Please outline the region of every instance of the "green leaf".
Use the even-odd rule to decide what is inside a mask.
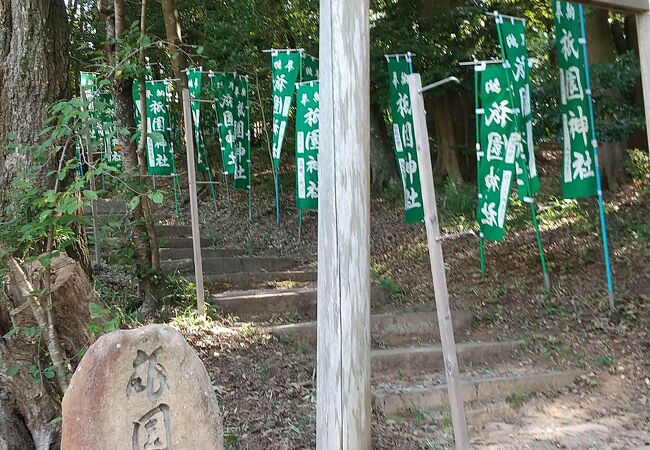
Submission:
[[[204,51],[204,50],[203,46],[198,46],[196,52],[198,55],[202,55]]]
[[[12,367],[8,367],[5,371],[5,375],[11,377],[12,377],[19,373],[20,370],[20,366],[10,366]]]
[[[94,334],[102,334],[103,331],[101,327],[98,325],[94,323],[90,323],[86,325],[88,330],[89,331]]]
[[[140,201],[140,197],[138,196],[133,196],[128,203],[128,206],[130,210],[135,210],[135,208],[139,205]]]
[[[149,199],[153,202],[158,205],[162,204],[163,200],[164,197],[162,192],[158,191],[155,191],[148,194]]]
[[[11,337],[17,333],[20,329],[20,327],[15,327],[3,335],[3,339],[7,339]]]
[[[29,328],[25,328],[22,333],[26,336],[32,336],[40,334],[42,330],[40,327],[27,327]]]
[[[61,416],[58,416],[50,421],[49,424],[54,425],[61,423],[62,423],[63,420]]]
[[[84,190],[83,193],[84,198],[91,201],[99,199],[98,198],[98,196],[96,192],[91,190]]]
[[[89,305],[90,314],[92,319],[95,319],[100,318],[104,315],[105,311],[100,305],[91,302]]]
[[[54,378],[55,377],[55,373],[53,369],[54,368],[48,367],[49,368],[45,369],[43,373],[46,378],[46,379],[50,380]]]

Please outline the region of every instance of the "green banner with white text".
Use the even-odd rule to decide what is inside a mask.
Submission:
[[[477,108],[480,141],[477,150],[478,174],[478,197],[477,218],[483,238],[494,241],[503,241],[506,216],[512,183],[515,176],[515,159],[523,144],[521,133],[517,131],[511,93],[508,89],[508,77],[507,69],[500,65],[476,66],[479,90],[479,104]]]
[[[251,163],[250,114],[249,82],[247,76],[236,76],[234,80],[234,129],[236,165],[233,176],[235,189],[249,189],[252,183],[251,176]]]
[[[504,59],[508,63],[514,106],[516,112],[517,128],[522,136],[522,151],[516,157],[517,184],[520,198],[524,199],[531,198],[539,191],[540,183],[537,171],[534,149],[530,85],[530,62],[526,39],[525,21],[497,16],[497,25],[500,29],[502,40]]]
[[[296,97],[297,101],[296,110],[296,199],[298,209],[318,210],[318,157],[320,141],[319,126],[320,111],[319,106],[319,81],[310,81],[297,84]]]
[[[201,101],[202,77],[202,69],[189,69],[187,73],[188,83],[188,90],[190,95],[194,140],[196,151],[196,167],[198,171],[205,172],[210,170],[209,162],[201,125],[201,109],[202,105]]]
[[[418,161],[409,88],[406,77],[411,73],[411,66],[410,57],[405,55],[387,57],[390,87],[390,106],[392,121],[394,145],[394,149],[403,184],[405,219],[406,223],[415,223],[423,220],[424,214]]]
[[[585,47],[578,7],[571,2],[553,1],[554,22],[556,30],[556,40],[557,56],[560,74],[563,147],[562,178],[563,195],[565,199],[574,199],[597,195],[596,172],[597,168],[593,156],[593,149],[596,143],[592,141],[592,132],[590,122],[590,98],[586,90],[587,83],[585,61]]]
[[[279,170],[282,148],[287,130],[289,115],[292,103],[294,93],[295,85],[298,80],[301,68],[301,61],[302,57],[300,52],[296,50],[284,50],[280,51],[273,51],[272,56],[272,80],[273,102],[273,143],[272,152],[273,166],[275,171]]]
[[[235,153],[235,103],[234,95],[235,87],[235,75],[219,73],[211,77],[212,82],[215,93],[215,100],[217,111],[218,126],[220,136],[222,157],[225,174],[233,175],[237,168],[237,156]]]

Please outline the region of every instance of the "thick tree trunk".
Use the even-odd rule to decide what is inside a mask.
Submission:
[[[50,104],[68,95],[68,26],[65,7],[63,0],[44,1],[40,0],[0,0],[0,206],[4,207],[9,184],[14,176],[19,159],[24,159],[29,163],[29,154],[20,154],[10,151],[5,145],[10,133],[14,135],[17,143],[28,145],[37,144],[40,140],[39,134],[43,128],[48,116],[48,108]]]
[[[599,9],[589,9],[586,15],[586,36],[589,47],[589,64],[609,64],[614,62],[616,58],[616,48],[609,22],[608,11]],[[613,191],[618,190],[621,185],[626,183],[625,164],[625,156],[626,150],[624,142],[608,141],[606,139],[600,138],[599,159],[604,186]],[[620,97],[620,93],[612,91],[607,94],[616,97]]]
[[[0,449],[3,442],[19,439],[25,444],[6,448],[47,450],[58,447],[60,427],[50,421],[60,416],[60,389],[41,374],[37,374],[38,383],[27,369],[35,364],[42,369],[49,365],[49,357],[45,357],[43,348],[49,348],[47,330],[42,330],[40,335],[26,336],[20,333],[7,338],[0,338],[0,419],[4,416],[14,418],[0,427]],[[78,263],[65,256],[53,258],[50,269],[52,300],[51,320],[55,325],[58,345],[73,369],[79,361],[82,351],[92,343],[93,337],[86,331],[89,320],[89,302],[98,302],[90,282]],[[24,330],[38,326],[32,311],[33,307],[17,289],[12,289],[0,304],[0,313],[5,319],[0,322],[0,335],[4,335],[14,327]],[[24,270],[28,280],[36,288],[40,288],[43,277],[43,269],[37,262]],[[14,376],[6,376],[7,368],[21,368]],[[12,287],[19,283],[13,279]]]
[[[443,94],[443,95],[427,98],[426,101],[428,111],[433,113],[429,116],[433,119],[433,123],[429,123],[429,127],[433,126],[435,131],[436,141],[435,145],[436,153],[436,158],[434,168],[434,174],[438,177],[447,177],[455,181],[462,181],[458,150],[461,145],[459,145],[458,136],[465,134],[464,127],[466,122],[457,116],[459,111],[458,105],[460,100],[458,94]]]

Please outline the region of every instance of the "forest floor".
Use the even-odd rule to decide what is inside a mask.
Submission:
[[[472,429],[473,449],[628,449],[650,443],[650,178],[641,176],[618,192],[605,196],[617,306],[614,312],[609,310],[596,199],[563,202],[559,197],[559,184],[544,174],[560,172],[555,151],[540,152],[543,189],[538,196],[539,219],[552,283],[551,292],[545,291],[533,229],[527,207],[517,200],[511,203],[505,242],[486,245],[487,273],[480,276],[478,239],[470,237],[445,242],[444,247],[452,309],[471,310],[476,318],[472,333],[488,339],[524,339],[534,366],[552,369],[581,368],[585,374],[570,388],[557,395],[516,398],[517,415]],[[223,410],[228,446],[232,449],[298,449],[315,447],[315,353],[312,348],[282,343],[255,326],[235,326],[225,318],[216,315],[207,323],[198,322],[179,308],[168,315],[198,351],[213,380]],[[435,308],[424,226],[403,224],[399,185],[383,196],[371,199],[372,275],[389,293],[384,301],[372,305],[373,312],[429,311]],[[307,214],[298,240],[298,217],[293,202],[292,178],[282,177],[282,226],[276,226],[272,190],[258,187],[254,192],[253,224],[246,222],[246,193],[230,193],[230,206],[215,212],[208,195],[201,202],[202,231],[222,246],[238,247],[254,255],[290,255],[313,265],[316,259],[316,214]],[[373,415],[373,449],[450,449],[452,434],[448,416],[433,416],[423,411],[406,420]],[[469,186],[448,184],[438,187],[438,204],[445,233],[465,230],[474,227],[475,190]],[[269,172],[255,179],[256,186],[272,186]],[[102,287],[105,291],[118,289],[114,280]],[[220,190],[217,204],[227,205],[227,198]],[[169,213],[169,223],[177,221]]]

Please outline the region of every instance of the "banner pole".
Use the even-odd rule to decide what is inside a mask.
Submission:
[[[475,113],[476,142],[477,180],[477,191],[480,173],[479,166],[480,166],[479,153],[481,149],[480,138],[480,123],[479,114]],[[485,239],[483,234],[479,229],[480,253],[480,269],[482,276],[485,276],[486,267],[485,254]],[[475,92],[475,104],[476,112],[479,108],[479,83],[478,70],[474,70]],[[475,66],[475,69],[479,67],[481,66]],[[481,195],[479,191],[477,195]]]
[[[464,405],[462,384],[458,362],[457,349],[455,341],[452,317],[450,311],[449,298],[437,207],[426,120],[421,78],[419,74],[412,74],[407,77],[410,91],[416,145],[421,174],[423,205],[425,213],[425,222],[432,277],[435,293],[436,309],[440,334],[445,370],[445,374],[456,449],[461,450],[469,449],[469,436]]]
[[[544,281],[545,290],[550,291],[550,277],[547,266],[546,259],[538,223],[534,195],[531,188],[529,173],[527,169],[524,182],[527,186],[527,190],[530,195],[530,203],[531,215],[542,269]],[[496,10],[493,14],[495,18],[498,35],[502,54],[502,58],[504,62],[508,62],[503,39],[503,34],[498,17],[502,17]],[[510,72],[506,71],[507,77],[508,77],[510,97],[514,108],[514,95],[511,88],[510,79]],[[520,115],[523,117],[522,105],[520,105]],[[529,151],[534,151],[533,149],[529,149]],[[523,200],[526,202],[527,198]]]
[[[276,220],[278,227],[280,224],[280,209],[279,188],[279,174],[277,169],[273,171],[274,175],[274,179],[276,198]]]
[[[582,3],[578,5],[579,10],[582,36],[582,44],[584,47],[584,58],[586,85],[586,90],[589,100],[588,104],[589,108],[590,123],[592,138],[592,148],[594,160],[599,210],[606,273],[609,302],[609,306],[612,311],[616,309],[616,304],[611,267],[606,221],[599,162],[599,149],[595,124],[595,120],[589,68],[584,16]]]
[[[173,186],[174,200],[176,217],[180,220],[180,213],[178,195],[178,175],[174,173],[173,180]]]
[[[212,200],[215,208],[215,211],[218,211],[217,204],[216,192],[214,186],[211,170],[208,168],[207,172],[209,184],[210,184]],[[208,166],[209,168],[209,163]]]

